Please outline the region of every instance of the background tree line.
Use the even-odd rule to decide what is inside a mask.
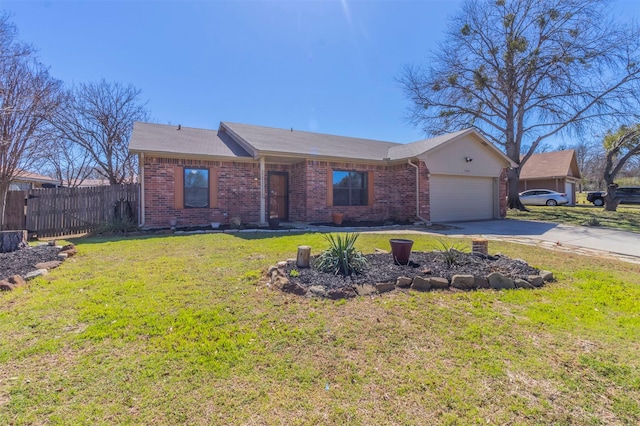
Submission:
[[[134,181],[136,174],[137,166],[135,157],[129,154],[127,146],[134,122],[149,119],[146,104],[140,100],[140,91],[133,86],[104,80],[67,86],[50,74],[47,66],[39,61],[35,48],[19,40],[17,29],[7,14],[0,13],[0,230],[5,217],[6,195],[10,184],[23,170],[42,173],[60,180],[64,186],[72,187],[81,185],[86,178],[99,178],[114,184]]]
[[[637,157],[640,151],[637,131],[640,120],[640,31],[636,23],[613,16],[607,0],[466,0],[456,15],[451,17],[445,37],[423,65],[408,65],[398,79],[412,103],[410,119],[428,134],[436,135],[474,126],[519,166],[508,170],[509,185],[508,204],[510,208],[525,209],[518,197],[518,185],[521,167],[548,141],[559,136],[578,141],[576,145],[587,187],[600,187],[603,182],[614,196],[606,205],[615,208],[615,177],[637,169]]]

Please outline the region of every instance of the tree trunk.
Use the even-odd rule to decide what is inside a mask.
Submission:
[[[0,231],[4,230],[6,226],[6,213],[7,195],[9,184],[4,184],[0,181]]]
[[[519,199],[519,168],[511,168],[507,170],[508,182],[508,196],[507,207],[511,209],[517,209],[522,211],[526,211],[526,209]]]
[[[309,246],[298,246],[297,258],[297,262],[296,263],[299,268],[308,268],[310,265],[310,257],[311,247]]]
[[[27,240],[27,230],[21,230],[19,231],[0,231],[0,253],[4,253],[11,252],[18,250],[27,246],[26,240]]]
[[[604,199],[605,205],[603,210],[613,212],[617,211],[617,207],[621,200],[620,197],[617,197],[617,189],[618,185],[613,183],[609,183],[607,187],[607,191]]]

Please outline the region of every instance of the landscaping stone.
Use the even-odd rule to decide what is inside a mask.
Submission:
[[[348,287],[344,287],[342,288],[336,289],[332,289],[327,292],[327,296],[331,299],[335,300],[342,299],[352,298],[356,296],[356,294],[353,288]]]
[[[374,252],[376,253],[385,254],[389,254],[389,251],[387,250],[382,249],[378,248],[375,248]]]
[[[537,275],[530,275],[527,277],[527,281],[531,283],[534,287],[539,287],[543,286],[544,283],[543,278]]]
[[[475,289],[475,280],[473,275],[454,275],[451,280],[451,287],[463,290],[470,290]]]
[[[487,277],[490,287],[497,290],[502,289],[512,289],[516,287],[512,279],[504,276],[498,272],[493,272]]]
[[[64,260],[68,258],[68,254],[64,253],[58,253],[57,257],[62,260]]]
[[[399,288],[408,288],[410,287],[412,283],[412,279],[408,277],[404,277],[402,276],[397,278],[395,286]]]
[[[38,269],[48,269],[46,270],[54,269],[61,265],[62,261],[50,261],[46,262],[41,262],[36,264],[35,267]]]
[[[282,290],[284,290],[285,286],[289,283],[289,279],[281,275],[277,275],[272,281],[273,286]]]
[[[389,283],[376,283],[375,286],[378,292],[381,293],[387,292],[395,289],[395,283],[391,282]]]
[[[489,289],[490,287],[489,282],[486,278],[478,277],[474,277],[474,286],[479,289]]]
[[[48,270],[44,269],[37,269],[37,270],[27,273],[24,277],[25,280],[28,281],[37,277],[46,275],[48,274]]]
[[[287,266],[287,261],[281,261],[277,263],[277,267],[280,268],[285,268],[283,267]]]
[[[298,295],[305,295],[307,291],[308,290],[299,284],[291,281],[290,281],[285,278],[286,282],[282,287],[283,291],[284,291]]]
[[[10,291],[14,290],[16,286],[13,284],[12,284],[5,280],[0,280],[0,291]]]
[[[363,296],[374,294],[378,293],[377,292],[376,286],[369,284],[358,284],[353,287],[358,295]]]
[[[322,298],[327,297],[326,292],[326,287],[320,285],[316,285],[314,286],[310,286],[308,289],[307,296],[320,297]]]
[[[61,248],[61,252],[59,253],[65,254],[69,257],[71,257],[76,254],[77,254],[77,250],[74,244],[71,243],[71,244],[66,245]]]
[[[555,280],[555,279],[552,272],[544,270],[542,271],[540,271],[540,276],[543,280],[545,282],[551,282]]]
[[[522,288],[529,289],[536,288],[531,283],[523,279],[515,279],[514,282],[515,287],[518,288]]]
[[[14,275],[6,279],[6,281],[7,281],[15,286],[22,286],[26,284],[26,282],[22,276],[18,275]]]
[[[411,285],[411,289],[419,291],[427,291],[431,289],[430,280],[430,278],[416,277],[415,277]]]
[[[437,277],[433,277],[431,278],[430,279],[430,285],[432,289],[448,289],[449,287],[449,281],[445,278]]]

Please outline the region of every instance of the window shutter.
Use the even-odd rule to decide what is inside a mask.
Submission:
[[[327,206],[329,207],[333,206],[333,179],[332,174],[333,176],[333,170],[329,168],[328,170],[327,168]]]
[[[218,204],[218,168],[210,168],[209,171],[209,208],[217,208]]]
[[[367,181],[367,188],[368,192],[367,197],[368,206],[373,206],[374,204],[374,174],[373,170],[368,172]]]
[[[176,209],[184,209],[184,170],[182,166],[176,166],[174,170],[174,197],[175,197],[174,201]]]

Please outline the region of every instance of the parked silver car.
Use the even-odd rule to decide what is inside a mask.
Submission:
[[[532,189],[520,193],[519,195],[521,202],[525,205],[541,205],[554,206],[564,204],[568,204],[569,200],[565,194],[546,189]]]

